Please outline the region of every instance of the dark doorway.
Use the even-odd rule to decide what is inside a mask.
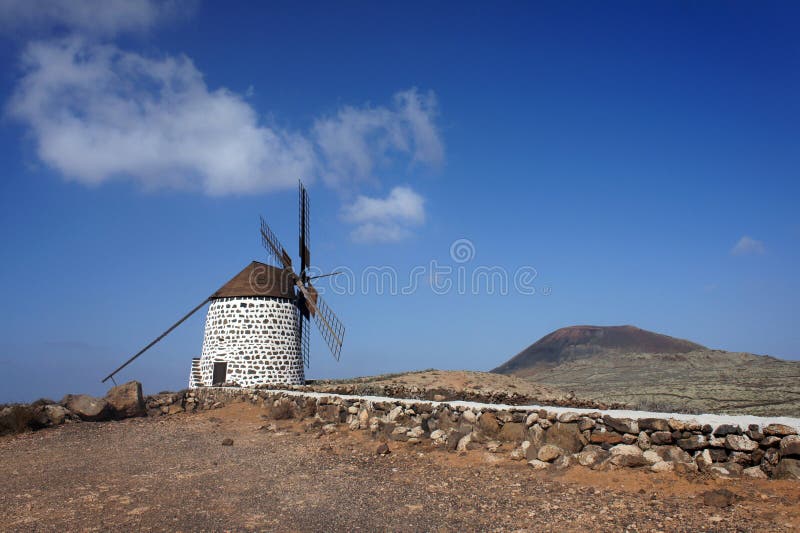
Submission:
[[[227,370],[227,362],[214,362],[213,373],[212,385],[216,386],[224,384],[226,382]]]

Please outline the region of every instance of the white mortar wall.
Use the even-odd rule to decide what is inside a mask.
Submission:
[[[208,309],[200,365],[202,385],[212,386],[214,362],[227,362],[227,381],[245,387],[263,384],[304,384],[303,360],[301,355],[297,312],[294,304],[288,299],[272,297],[243,297],[239,298],[225,298],[212,301]]]

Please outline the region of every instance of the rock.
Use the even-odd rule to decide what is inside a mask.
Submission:
[[[594,444],[618,444],[622,442],[622,437],[620,434],[613,431],[606,431],[596,430],[591,433],[590,438],[590,442]]]
[[[639,430],[665,431],[670,431],[669,421],[657,418],[645,418],[638,420]]]
[[[391,410],[388,414],[387,417],[390,422],[394,422],[403,415],[404,409],[402,405],[398,405]]]
[[[684,421],[672,418],[667,421],[669,426],[672,431],[681,431],[681,432],[685,430],[687,425]]]
[[[167,407],[167,414],[171,415],[179,413],[183,411],[183,407],[181,406],[180,402],[177,402],[172,404]]]
[[[681,448],[685,450],[696,450],[706,448],[708,444],[704,436],[698,435],[693,435],[687,438],[677,439],[677,445]]]
[[[671,433],[667,431],[658,431],[654,432],[650,435],[651,443],[655,445],[660,445],[671,444],[673,439]]]
[[[690,462],[673,462],[673,471],[677,474],[681,475],[685,475],[695,473],[699,470],[698,465],[694,461]]]
[[[471,434],[467,434],[460,438],[457,443],[455,450],[458,452],[462,452],[467,450],[472,442]]]
[[[719,426],[714,430],[713,435],[717,437],[724,437],[728,435],[740,435],[743,433],[739,425],[724,424]]]
[[[233,446],[234,442],[233,439],[229,438],[224,438],[221,444],[223,446]]]
[[[781,438],[777,436],[768,436],[763,439],[759,443],[761,447],[766,447],[779,446]]]
[[[364,429],[369,427],[369,412],[365,409],[361,409],[358,414],[358,420],[360,428]]]
[[[800,480],[800,460],[787,458],[783,458],[778,463],[774,471],[774,477],[777,479],[787,479]]]
[[[329,435],[334,433],[338,430],[337,429],[336,425],[331,423],[332,424],[327,424],[323,425],[321,429],[323,433]]]
[[[506,422],[502,427],[498,436],[498,439],[502,441],[513,442],[520,442],[525,440],[525,427],[524,423],[518,422]]]
[[[651,465],[650,470],[657,473],[664,472],[672,472],[674,469],[674,463],[666,461],[661,461]]]
[[[393,429],[389,435],[389,439],[395,441],[406,441],[408,438],[407,434],[410,428],[403,426],[398,426]]]
[[[101,421],[109,419],[111,412],[109,404],[103,399],[99,398],[95,398],[88,395],[67,395],[62,401],[63,406],[83,420],[90,421]]]
[[[704,470],[708,468],[713,462],[713,460],[709,449],[705,449],[701,451],[703,452],[698,452],[694,459],[697,466],[700,470]]]
[[[743,476],[751,478],[760,479],[767,479],[767,476],[761,468],[757,466],[752,466],[754,467],[745,468],[742,473]]]
[[[710,448],[708,450],[711,456],[713,462],[723,462],[727,461],[728,454],[726,450],[722,449]]]
[[[379,445],[376,450],[376,455],[383,456],[385,456],[392,452],[391,451],[388,446],[388,444],[384,442]]]
[[[549,463],[537,459],[533,459],[535,460],[528,461],[528,465],[532,467],[535,470],[541,470],[546,469],[550,466]]]
[[[565,451],[571,453],[576,453],[580,451],[586,443],[585,439],[578,428],[577,424],[557,422],[544,432],[544,443],[556,446]]]
[[[498,441],[492,440],[486,443],[486,449],[491,453],[497,453],[501,447],[503,445]]]
[[[553,466],[558,470],[564,469],[570,467],[573,461],[572,455],[567,454],[563,454],[552,462]]]
[[[606,415],[603,418],[604,423],[608,426],[621,433],[628,433],[638,435],[639,431],[639,427],[637,422],[631,419],[625,418],[616,418]]]
[[[711,437],[708,440],[708,444],[710,447],[717,448],[724,448],[726,443],[725,442],[725,438]]]
[[[538,449],[541,445],[545,443],[545,430],[540,427],[537,423],[528,428],[527,436],[527,440],[530,441],[531,445],[536,447]]]
[[[66,419],[69,414],[68,410],[62,406],[57,404],[44,406],[44,412],[50,424],[55,425],[59,425],[64,423]]]
[[[550,428],[552,426],[552,422],[549,420],[540,418],[539,422],[538,423],[541,428],[546,429]]]
[[[525,424],[528,428],[537,422],[539,418],[538,413],[533,412],[528,415],[526,419]]]
[[[495,437],[499,435],[500,430],[500,426],[494,413],[490,412],[484,412],[478,419],[478,426],[481,432],[490,437]]]
[[[781,457],[793,457],[798,456],[800,459],[800,436],[796,435],[791,435],[785,437],[781,439],[780,446],[780,451]]]
[[[705,505],[720,508],[724,508],[733,504],[738,498],[734,493],[726,489],[716,489],[718,490],[713,490],[703,493],[703,501]]]
[[[466,409],[462,414],[462,419],[468,423],[472,424],[476,423],[477,419],[477,416],[475,412],[470,409]]]
[[[743,452],[751,452],[759,447],[758,443],[749,439],[746,435],[732,434],[727,434],[725,438],[725,447],[731,450]]]
[[[652,448],[664,461],[667,461],[679,463],[693,463],[693,458],[685,451],[674,445],[667,445],[663,446],[656,446]]]
[[[133,417],[146,416],[146,408],[143,396],[141,383],[137,381],[131,381],[124,384],[116,386],[110,389],[105,397],[106,402],[109,404],[112,416],[117,419]]]
[[[771,465],[777,465],[780,458],[780,451],[776,448],[770,448],[765,450],[764,461]]]
[[[635,435],[627,433],[626,433],[622,435],[622,443],[628,445],[638,443],[638,437]]]
[[[662,457],[659,454],[652,450],[648,450],[643,452],[643,457],[647,463],[652,465],[663,461]]]
[[[627,467],[636,467],[645,465],[648,462],[644,459],[642,450],[638,446],[630,445],[620,444],[610,448],[610,463],[616,466]]]
[[[408,431],[407,436],[410,438],[416,438],[418,439],[425,435],[425,430],[420,426],[415,426],[410,430]]]
[[[769,436],[774,436],[783,437],[798,434],[798,431],[794,428],[790,426],[781,424],[769,424],[763,428],[764,435]]]
[[[446,398],[444,395],[438,394],[434,394],[433,399],[433,401],[438,402],[442,402],[446,400]]]
[[[571,412],[562,412],[557,417],[557,421],[563,423],[567,423],[576,422],[580,417],[579,413]]]
[[[447,440],[447,436],[446,432],[440,429],[438,429],[431,432],[430,437],[434,445],[438,446],[446,444]]]
[[[584,448],[584,450],[577,454],[578,463],[587,467],[594,467],[609,457],[610,453],[598,446],[594,445],[589,445]]]
[[[546,462],[550,462],[562,455],[563,451],[559,448],[557,446],[546,444],[539,449],[537,453],[537,459]]]
[[[648,450],[651,446],[651,440],[649,436],[643,431],[641,431],[637,439],[637,445],[643,450]]]
[[[580,431],[584,431],[592,429],[596,426],[596,422],[591,418],[583,416],[579,419],[577,424]]]

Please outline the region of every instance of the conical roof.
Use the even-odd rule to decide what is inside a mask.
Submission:
[[[209,299],[235,297],[243,297],[266,296],[290,299],[295,299],[293,276],[290,271],[256,261],[253,261],[240,272],[221,287]]]

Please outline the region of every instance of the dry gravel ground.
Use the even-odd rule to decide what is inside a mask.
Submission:
[[[743,480],[731,481],[685,480],[670,475],[630,471],[596,472],[577,467],[560,472],[535,472],[524,464],[476,450],[460,455],[420,445],[390,442],[392,453],[384,457],[374,454],[378,443],[364,433],[343,429],[329,436],[305,431],[303,422],[277,421],[278,431],[259,430],[261,410],[244,403],[202,413],[104,423],[82,423],[0,439],[0,491],[1,529],[5,531],[146,530],[214,531],[221,530],[339,531],[366,530],[697,531],[787,531],[800,529],[800,482]],[[725,487],[742,497],[734,506],[721,509],[703,505],[703,492]],[[226,437],[234,440],[233,446],[220,445]]]

